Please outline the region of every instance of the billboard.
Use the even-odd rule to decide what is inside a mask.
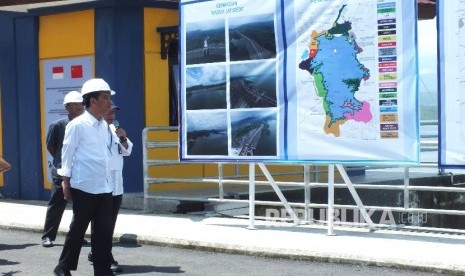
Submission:
[[[438,9],[437,17],[438,23],[438,33],[439,43],[438,47],[439,61],[439,112],[439,166],[444,167],[463,167],[465,164],[465,147],[463,146],[465,142],[465,27],[465,5],[464,1],[455,0],[437,1]]]
[[[331,1],[286,0],[258,1],[247,0],[229,1],[192,1],[180,0],[181,77],[180,102],[180,159],[186,161],[282,162],[382,164],[403,164],[418,163],[419,155],[416,32],[416,1],[335,0]]]

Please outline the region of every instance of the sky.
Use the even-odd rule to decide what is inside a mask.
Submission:
[[[208,65],[201,67],[194,67],[186,69],[186,87],[190,87],[198,85],[213,85],[227,82],[226,81],[226,67],[223,65]]]
[[[418,21],[418,46],[419,65],[420,73],[428,74],[429,73],[436,73],[437,69],[437,42],[436,19],[430,20],[424,20]]]
[[[193,23],[189,23],[187,26],[187,30],[188,32],[197,31],[206,31],[218,29],[224,29],[224,20],[204,20],[197,22]]]
[[[422,20],[418,21],[418,55],[419,77],[419,83],[420,103],[426,105],[437,105],[437,41],[436,18],[428,20]]]

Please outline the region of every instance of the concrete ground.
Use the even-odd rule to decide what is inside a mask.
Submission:
[[[123,209],[119,216],[114,239],[130,241],[146,244],[155,244],[223,252],[297,259],[397,267],[459,275],[465,275],[465,262],[463,262],[463,253],[465,249],[465,235],[458,233],[449,234],[441,233],[381,229],[371,232],[365,227],[353,227],[335,226],[335,235],[327,235],[328,231],[326,226],[321,224],[308,224],[295,226],[286,222],[255,220],[255,230],[248,229],[249,220],[205,215],[154,213],[145,213],[141,211]],[[12,228],[33,231],[36,235],[39,244],[46,211],[46,202],[0,199],[0,228]],[[71,210],[66,210],[60,228],[60,234],[66,234],[72,215]]]

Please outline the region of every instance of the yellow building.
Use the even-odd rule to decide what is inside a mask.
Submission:
[[[0,152],[14,167],[0,178],[0,192],[7,197],[29,199],[48,199],[48,190],[50,186],[45,138],[50,118],[64,112],[56,102],[65,91],[77,90],[87,76],[104,78],[117,93],[113,98],[121,109],[118,119],[135,145],[132,155],[125,160],[125,192],[143,192],[141,134],[146,125],[169,125],[170,116],[169,103],[169,70],[170,60],[177,61],[177,52],[168,54],[168,48],[177,49],[178,1],[136,1],[132,0],[114,1],[96,1],[80,0],[2,7],[0,11],[0,81],[1,123]],[[64,81],[69,78],[68,82],[51,82],[60,78]],[[67,67],[75,70],[68,76]],[[73,64],[77,61],[85,64]],[[51,64],[53,72],[49,70]]]

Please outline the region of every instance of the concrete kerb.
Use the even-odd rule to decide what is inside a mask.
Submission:
[[[236,254],[250,256],[292,260],[330,263],[339,264],[347,264],[364,266],[385,267],[403,269],[422,272],[431,272],[452,275],[464,275],[464,271],[459,268],[448,268],[425,264],[423,265],[415,265],[393,261],[382,261],[371,259],[351,258],[347,256],[336,256],[314,252],[305,252],[301,250],[280,249],[278,253],[264,248],[256,247],[232,246],[219,243],[206,243],[183,239],[163,238],[157,238],[145,236],[140,236],[129,234],[124,234],[114,238],[115,241],[121,241],[139,244],[185,249],[194,250],[198,250],[217,253]]]

